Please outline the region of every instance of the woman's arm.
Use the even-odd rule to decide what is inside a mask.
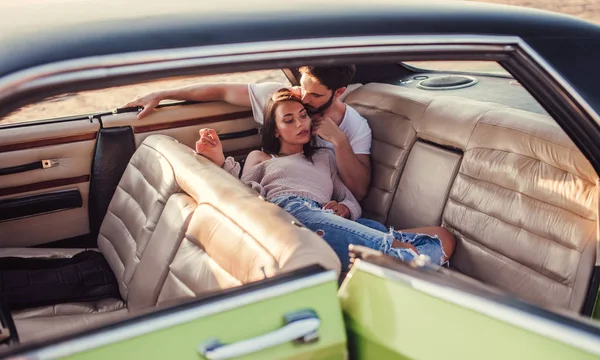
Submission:
[[[200,155],[210,160],[217,165],[237,178],[239,177],[241,166],[232,156],[225,159],[220,139],[214,129],[200,129],[200,138],[196,143],[196,152]],[[265,196],[265,191],[260,183],[264,175],[264,166],[260,166],[260,159],[263,159],[267,155],[259,151],[254,151],[249,154],[243,174],[240,180],[253,189],[261,196]]]
[[[270,157],[265,153],[261,151],[257,150],[253,151],[247,156],[243,172],[240,180],[260,194],[259,195],[264,197],[266,193],[263,186],[261,184],[263,178],[265,174],[265,168],[262,163]]]
[[[334,200],[343,205],[347,207],[350,212],[350,219],[355,220],[361,216],[362,210],[360,205],[352,193],[348,188],[341,180],[338,174],[337,169],[335,163],[335,159],[332,154],[328,154],[330,162],[330,169],[333,185],[333,192],[332,196]]]

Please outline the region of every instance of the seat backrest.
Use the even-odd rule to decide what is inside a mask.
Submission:
[[[454,232],[458,242],[451,264],[455,268],[465,274],[539,304],[577,310],[582,306],[596,256],[597,194],[597,176],[590,164],[550,116],[512,109],[502,105],[440,95],[432,97],[424,91],[383,84],[366,84],[351,94],[347,101],[366,117],[373,130],[373,175],[372,186],[364,202],[367,215],[400,229],[441,224]]]
[[[430,96],[397,86],[373,83],[361,86],[349,94],[345,101],[366,118],[372,131],[371,163],[372,171],[372,178],[369,191],[361,203],[364,216],[385,223],[388,219],[388,214],[403,170],[406,163],[409,151],[416,140],[416,132],[415,123],[419,121],[432,99]]]
[[[539,304],[550,305],[577,311],[582,308],[596,257],[598,203],[597,196],[597,175],[591,165],[562,130],[550,117],[514,109],[493,109],[484,112],[475,124],[464,146],[464,157],[450,192],[443,216],[443,224],[455,234],[458,244],[452,262],[456,269],[477,279],[504,289]]]
[[[108,209],[101,226],[98,237],[98,247],[111,267],[119,283],[120,294],[126,302],[129,294],[129,288],[148,244],[162,215],[168,200],[174,194],[181,190],[175,179],[175,175],[168,159],[158,151],[146,143],[142,143],[131,158],[110,202]]]
[[[319,237],[307,229],[297,225],[293,217],[277,206],[266,202],[247,186],[206,159],[195,154],[192,149],[165,135],[152,135],[145,139],[141,147],[155,154],[153,158],[145,157],[147,162],[159,162],[168,182],[174,182],[169,189],[180,189],[171,194],[164,205],[155,204],[163,209],[160,216],[154,224],[149,238],[137,261],[133,278],[128,284],[127,302],[130,310],[165,303],[177,299],[192,298],[202,294],[259,280],[313,264],[317,264],[340,273],[340,261],[330,247]],[[118,252],[118,256],[131,256],[129,252]]]

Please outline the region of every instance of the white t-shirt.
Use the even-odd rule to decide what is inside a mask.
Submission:
[[[339,126],[341,130],[345,133],[355,154],[370,154],[372,138],[371,130],[366,119],[350,106],[346,105],[345,113],[342,121]],[[283,84],[272,82],[266,83],[253,83],[248,85],[249,96],[255,121],[261,124],[264,124],[264,113],[267,100],[271,97],[274,92],[280,89],[289,87]],[[334,150],[333,144],[318,137],[317,138],[317,146],[330,148]]]

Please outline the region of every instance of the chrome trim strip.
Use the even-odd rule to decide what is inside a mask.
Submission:
[[[335,271],[332,270],[269,287],[265,289],[261,289],[197,307],[183,310],[158,318],[143,320],[111,330],[106,330],[79,338],[67,341],[25,354],[24,356],[42,360],[63,358],[74,354],[147,334],[156,331],[192,321],[215,314],[287,294],[306,288],[316,286],[331,281],[337,282],[337,276]]]
[[[477,312],[492,318],[508,323],[546,337],[572,346],[596,355],[600,355],[600,343],[599,338],[579,330],[568,327],[530,313],[451,287],[441,285],[415,278],[411,276],[364,261],[360,260],[354,265],[357,269],[382,278],[390,278],[399,280],[417,290],[429,295]]]

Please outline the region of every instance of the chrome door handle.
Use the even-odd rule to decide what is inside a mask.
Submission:
[[[200,344],[197,349],[199,353],[207,359],[214,360],[229,359],[245,355],[262,350],[291,341],[303,342],[304,343],[316,341],[318,338],[318,331],[320,324],[320,320],[317,315],[313,310],[305,310],[297,312],[291,313],[285,316],[286,324],[280,328],[271,332],[252,338],[243,340],[229,344],[223,344],[217,339],[210,339]]]

